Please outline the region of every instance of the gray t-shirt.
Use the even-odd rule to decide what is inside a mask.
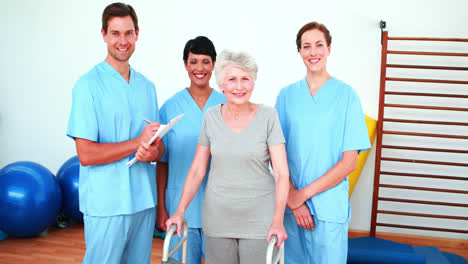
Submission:
[[[238,133],[231,130],[224,121],[221,114],[221,105],[217,105],[206,111],[198,143],[202,145],[210,147],[211,155],[211,166],[208,177],[203,206],[202,221],[204,233],[209,236],[220,237],[258,239],[266,238],[274,215],[275,195],[275,184],[274,179],[269,170],[270,157],[268,147],[285,142],[277,112],[274,108],[262,105],[258,106],[257,112],[248,126]]]

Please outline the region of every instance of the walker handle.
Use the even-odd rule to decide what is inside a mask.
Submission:
[[[183,246],[182,257],[183,262],[186,258],[187,254],[187,244],[186,242],[188,238],[188,225],[186,220],[184,218],[183,223],[183,235],[182,237],[176,245],[170,250],[169,249],[170,242],[172,237],[176,231],[178,229],[177,228],[176,224],[172,224],[167,232],[164,240],[163,249],[162,262],[164,263],[168,261],[169,257],[173,255],[181,246]]]
[[[284,241],[281,246],[277,251],[275,255],[273,255],[274,249],[275,244],[277,243],[278,239],[276,235],[272,235],[268,244],[266,256],[266,264],[277,264],[280,260],[280,264],[284,264]]]

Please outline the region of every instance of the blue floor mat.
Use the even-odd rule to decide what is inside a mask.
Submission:
[[[378,238],[370,237],[348,239],[348,264],[430,264],[468,264],[467,260],[460,256],[452,253],[442,252],[436,247],[428,247],[412,246],[407,244],[399,243]]]
[[[349,239],[348,248],[348,259],[347,263],[352,264],[360,263],[361,264],[426,264],[426,259],[424,255],[415,253],[413,247],[410,245],[399,243],[382,239],[371,237],[362,237],[360,238]]]
[[[414,252],[421,255],[424,255],[426,259],[426,264],[451,264],[449,261],[441,252],[437,247],[429,247],[417,246],[413,246]]]
[[[468,261],[464,258],[458,255],[452,253],[446,252],[442,252],[443,255],[448,259],[451,264],[468,264]]]

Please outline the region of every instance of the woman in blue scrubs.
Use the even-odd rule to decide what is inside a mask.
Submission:
[[[210,81],[216,60],[216,51],[212,41],[202,35],[187,42],[183,54],[184,65],[190,80],[190,86],[178,92],[166,101],[160,109],[160,124],[165,124],[178,115],[184,114],[183,118],[169,131],[163,139],[166,147],[166,152],[157,165],[156,173],[158,194],[157,215],[157,226],[167,232],[165,223],[169,215],[174,214],[178,206],[185,180],[193,160],[205,111],[212,106],[227,103],[224,95],[210,87]],[[206,181],[205,179],[187,210],[185,216],[190,226],[187,255],[187,264],[199,264],[204,253],[204,238],[201,219],[202,205]],[[179,238],[175,235],[171,241],[171,248],[176,244]],[[173,257],[181,262],[181,249]]]
[[[276,105],[286,142],[287,156],[291,182],[284,222],[289,238],[285,243],[285,263],[319,263],[323,264],[346,263],[347,257],[348,222],[350,218],[350,209],[348,193],[349,186],[347,177],[356,167],[358,152],[371,148],[360,100],[356,92],[347,84],[327,72],[327,59],[331,50],[331,34],[324,25],[316,22],[312,22],[302,26],[297,35],[296,42],[298,51],[306,67],[306,77],[283,88],[278,96]]]

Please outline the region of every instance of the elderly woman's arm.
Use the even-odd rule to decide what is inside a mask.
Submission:
[[[302,205],[306,200],[315,195],[320,193],[333,187],[342,181],[352,172],[356,169],[357,159],[358,154],[357,150],[352,150],[343,152],[342,159],[339,161],[330,169],[323,175],[315,181],[303,188],[303,189],[290,192],[288,202],[288,208],[295,209]]]
[[[279,145],[270,146],[269,149],[276,187],[275,206],[273,221],[268,234],[267,241],[269,242],[271,236],[275,234],[278,238],[277,247],[281,246],[282,242],[287,239],[287,235],[286,231],[284,227],[284,217],[285,209],[288,197],[289,185],[289,171],[287,161],[285,146],[284,144],[277,144]]]
[[[166,222],[167,231],[172,224],[177,224],[177,233],[179,237],[180,235],[181,229],[185,211],[194,197],[198,190],[205,176],[210,155],[210,147],[205,146],[198,144],[194,158],[186,179],[178,207],[176,211]]]

